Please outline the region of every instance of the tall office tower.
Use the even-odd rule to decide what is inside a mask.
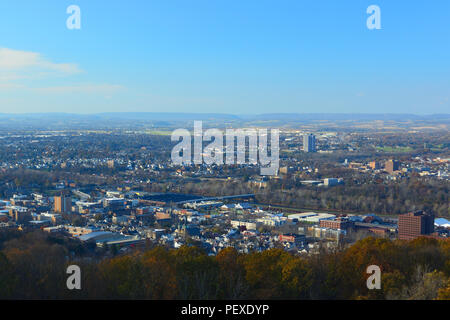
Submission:
[[[308,152],[315,152],[316,150],[316,142],[315,137],[313,134],[303,135],[303,151]]]
[[[54,211],[59,213],[64,212],[66,213],[71,212],[72,208],[72,201],[71,197],[69,197],[61,195],[62,196],[55,196],[54,199]]]
[[[401,240],[411,240],[416,238],[422,235],[428,235],[434,232],[434,215],[427,213],[423,211],[417,211],[399,215],[398,226],[398,238]]]
[[[391,160],[393,159],[386,161],[385,165],[385,169],[387,172],[391,174],[395,171],[399,170],[399,168],[400,164],[398,160]]]
[[[369,167],[374,170],[380,169],[380,163],[377,161],[373,161],[369,163]]]
[[[115,161],[113,160],[108,160],[107,163],[108,168],[113,169],[114,169],[115,165]]]

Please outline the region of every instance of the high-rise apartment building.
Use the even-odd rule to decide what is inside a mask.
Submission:
[[[385,169],[388,173],[392,174],[394,171],[398,171],[399,170],[400,164],[398,160],[391,160],[393,159],[386,161],[385,165]]]
[[[59,213],[64,212],[71,212],[72,208],[72,201],[71,197],[69,197],[61,195],[62,196],[55,196],[54,199],[54,211]]]
[[[380,163],[377,161],[372,161],[369,163],[369,167],[374,170],[376,170],[380,169]]]
[[[399,215],[398,226],[398,238],[401,240],[411,240],[416,238],[422,235],[428,235],[434,233],[434,215],[427,213],[423,211],[417,211]]]
[[[115,165],[115,161],[113,160],[108,160],[107,163],[108,168],[113,169],[114,169]]]
[[[308,152],[315,152],[316,150],[316,140],[314,135],[312,134],[308,134],[303,136],[303,151]]]

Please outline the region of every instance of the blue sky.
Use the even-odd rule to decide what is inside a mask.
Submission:
[[[130,0],[126,1],[84,0],[59,1],[51,0],[7,0],[0,2],[0,112],[60,112],[83,113],[110,112],[161,112],[270,113],[287,112],[378,113],[450,113],[450,1],[374,1],[228,0]],[[74,4],[81,8],[81,30],[70,30],[66,28],[67,7]],[[381,8],[381,30],[368,30],[366,8],[374,3]]]

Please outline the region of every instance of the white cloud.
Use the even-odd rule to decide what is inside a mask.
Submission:
[[[97,94],[110,95],[124,88],[119,85],[100,83],[101,84],[83,83],[45,87],[40,80],[65,77],[82,72],[76,64],[70,63],[55,63],[43,57],[40,53],[25,51],[15,50],[7,48],[0,48],[0,91],[12,91],[21,92],[25,91],[41,94],[69,94],[73,93],[88,94]],[[32,80],[26,82],[23,80]]]
[[[56,93],[56,94],[60,93],[64,94],[71,93],[77,93],[104,94],[108,94],[116,92],[120,90],[124,89],[124,87],[120,85],[108,84],[79,84],[81,85],[63,86],[46,87],[40,88],[36,88],[35,91],[42,93]]]
[[[51,78],[68,76],[82,72],[75,63],[55,63],[44,58],[41,54],[34,52],[23,51],[6,48],[0,48],[0,90],[4,91],[20,89],[26,89],[26,84],[20,82],[24,80],[29,80],[33,81]]]
[[[41,54],[34,52],[23,51],[6,48],[0,48],[0,70],[4,72],[14,72],[32,70],[41,72],[44,71],[49,71],[67,74],[72,74],[81,72],[81,71],[76,64],[68,63],[54,63],[44,58]]]
[[[0,90],[6,90],[15,89],[19,89],[24,88],[24,86],[20,84],[12,83],[4,83],[0,82]]]

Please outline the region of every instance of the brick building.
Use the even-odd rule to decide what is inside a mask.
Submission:
[[[411,240],[423,235],[431,235],[434,231],[434,215],[427,213],[423,211],[417,211],[399,215],[398,226],[398,238],[402,240]]]
[[[321,228],[325,228],[339,230],[344,230],[353,227],[353,223],[347,219],[345,218],[339,217],[333,220],[320,220],[319,225]]]

